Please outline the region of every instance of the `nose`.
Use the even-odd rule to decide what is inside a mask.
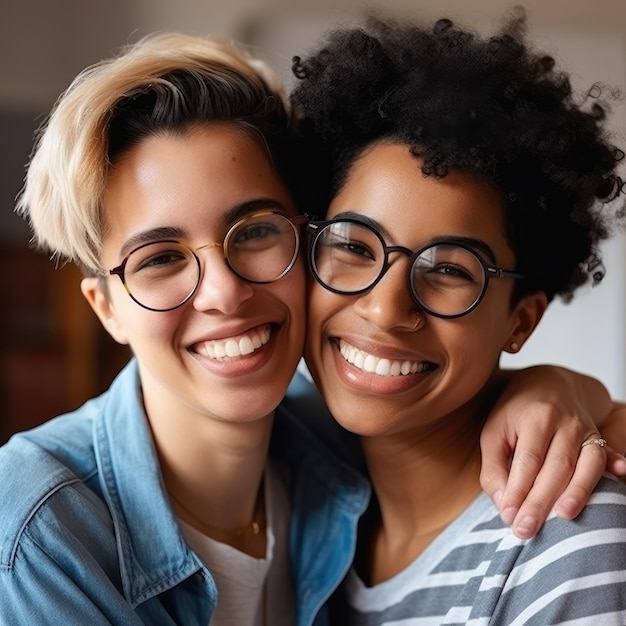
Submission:
[[[407,283],[407,274],[409,270],[409,259],[401,256],[391,261],[386,272],[375,286],[357,298],[353,306],[357,314],[370,322],[381,331],[414,331],[423,325],[425,318],[424,312],[419,310],[412,298]]]
[[[202,271],[200,281],[192,299],[194,308],[199,311],[216,311],[227,314],[235,313],[243,302],[252,297],[254,289],[252,285],[236,275],[229,267],[224,256],[222,244],[214,244],[203,247],[203,251],[197,253],[201,258]]]

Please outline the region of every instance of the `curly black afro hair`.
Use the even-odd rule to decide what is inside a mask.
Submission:
[[[442,18],[432,28],[371,18],[363,28],[341,28],[331,32],[322,46],[305,59],[294,57],[293,72],[299,80],[292,94],[292,104],[310,155],[315,161],[308,210],[319,215],[342,184],[352,161],[372,142],[389,139],[406,143],[420,161],[423,174],[443,178],[451,168],[476,174],[500,189],[507,213],[508,235],[520,269],[528,278],[517,283],[515,297],[542,290],[550,300],[558,294],[567,302],[576,288],[591,279],[596,284],[605,274],[597,248],[600,241],[608,237],[617,217],[624,218],[623,195],[617,210],[609,215],[608,204],[620,196],[624,186],[615,169],[624,152],[610,145],[604,125],[605,107],[596,96],[603,90],[596,84],[579,105],[575,101],[567,74],[556,70],[554,58],[532,51],[525,41],[526,17],[522,10],[515,11],[495,37],[481,37]]]

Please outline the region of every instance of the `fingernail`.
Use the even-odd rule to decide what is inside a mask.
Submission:
[[[529,538],[533,537],[536,533],[538,525],[537,520],[530,516],[524,516],[519,522],[515,524],[514,530],[515,534],[521,538]]]
[[[578,509],[578,505],[576,501],[572,498],[567,498],[559,503],[555,511],[559,517],[563,517],[570,518],[576,515]]]
[[[503,491],[499,490],[494,493],[493,498],[494,503],[499,510],[503,494]]]
[[[509,507],[500,512],[501,518],[507,525],[511,525],[517,515],[518,509],[513,507]]]

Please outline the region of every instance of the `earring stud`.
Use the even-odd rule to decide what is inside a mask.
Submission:
[[[520,346],[515,342],[511,342],[510,345],[510,350],[513,352],[517,352],[520,348]]]

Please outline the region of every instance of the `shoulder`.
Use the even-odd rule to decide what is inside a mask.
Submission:
[[[317,408],[327,414],[325,407],[317,401],[307,404],[304,396],[299,396],[297,402],[282,402],[276,413],[270,450],[271,458],[284,468],[283,475],[291,492],[292,504],[296,510],[300,504],[306,504],[305,509],[309,511],[318,507],[346,510],[349,515],[362,514],[370,495],[370,485],[360,468],[359,449],[351,448],[351,442],[358,446],[358,442],[343,439],[340,434],[337,438],[328,437],[313,429],[303,413],[311,414]],[[316,395],[314,387],[308,385],[304,388]]]
[[[332,451],[334,455],[350,464],[362,472],[364,468],[364,462],[358,437],[342,428],[332,417],[311,377],[305,363],[302,359],[297,370],[287,390],[286,395],[281,405],[281,409],[292,416],[298,423],[304,427],[305,432],[313,436],[313,441],[317,441],[322,445]]]
[[[81,519],[95,515],[93,526],[98,524],[98,509],[106,508],[100,497],[90,488],[89,483],[97,483],[97,465],[92,436],[93,413],[97,411],[97,405],[92,401],[74,413],[56,418],[37,428],[16,435],[0,449],[0,517],[3,521],[0,527],[0,567],[10,568],[25,534],[34,534],[46,526],[48,535],[52,529],[74,526]]]
[[[564,527],[568,529],[568,535],[612,528],[617,525],[626,536],[626,485],[614,477],[606,474],[600,480],[590,497],[589,501],[579,516],[571,522],[559,520]]]
[[[607,563],[614,562],[615,568],[626,571],[626,485],[614,478],[606,476],[601,478],[585,507],[578,517],[573,520],[563,520],[552,514],[535,538],[523,543],[523,561],[534,558],[544,561],[554,569],[563,565],[563,576],[574,575],[578,568],[584,572],[590,565],[589,559],[593,556],[594,562],[602,555],[601,561]]]
[[[579,517],[570,521],[551,516],[536,537],[521,544],[514,558],[507,565],[505,557],[500,553],[500,574],[504,583],[493,617],[499,623],[509,623],[520,616],[532,623],[554,623],[569,620],[591,620],[596,615],[600,623],[612,624],[623,623],[624,598],[626,594],[626,487],[614,479],[606,477],[601,479],[587,505]]]
[[[91,421],[83,412],[56,419],[42,427],[13,437],[0,451],[0,520],[0,622],[17,624],[65,622],[69,619],[73,623],[103,623],[100,614],[93,610],[94,596],[107,594],[108,602],[119,602],[120,572],[113,520],[105,502],[99,494],[98,472],[91,437]],[[38,598],[35,607],[32,603],[32,597]],[[73,620],[69,614],[80,616]]]
[[[292,477],[298,474],[309,480],[317,480],[332,490],[342,484],[351,488],[362,489],[367,482],[359,468],[359,464],[355,458],[357,451],[351,450],[348,441],[341,454],[337,449],[340,445],[340,439],[335,440],[332,444],[318,432],[311,429],[303,419],[298,406],[282,403],[276,413],[270,451],[273,458],[288,465]]]
[[[465,535],[460,547],[465,550],[478,550],[489,563],[489,576],[507,576],[510,582],[537,576],[544,577],[545,589],[550,587],[550,581],[567,581],[590,572],[593,563],[602,564],[609,570],[623,572],[626,577],[626,485],[611,476],[604,476],[599,482],[581,514],[575,520],[564,520],[552,513],[536,536],[529,540],[519,539],[501,520],[497,510],[484,493],[477,501],[452,527],[454,536]]]
[[[132,362],[120,373],[108,391],[90,400],[73,412],[52,419],[36,428],[16,434],[0,450],[0,519],[4,520],[0,527],[0,538],[2,542],[3,556],[7,554],[3,548],[6,541],[15,541],[18,534],[40,509],[50,508],[52,503],[63,500],[56,495],[63,491],[70,491],[85,498],[100,500],[99,473],[99,460],[102,456],[102,435],[98,434],[104,424],[119,416],[119,420],[125,420],[128,413],[138,401],[133,404],[130,399],[137,395],[138,379],[136,363]],[[116,430],[113,424],[108,430]]]

